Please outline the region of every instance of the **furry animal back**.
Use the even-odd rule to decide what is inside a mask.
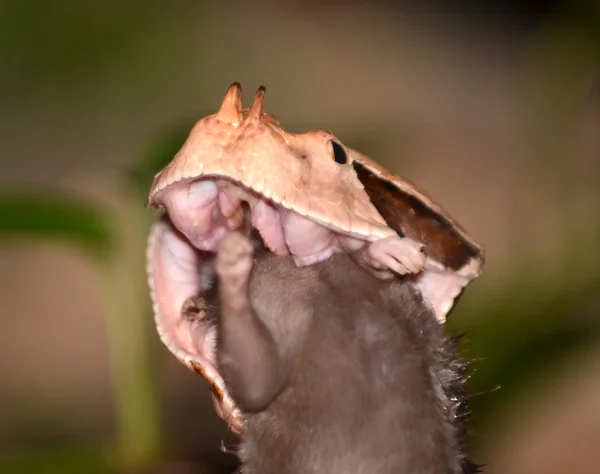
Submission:
[[[251,243],[239,234],[230,234],[220,244],[215,265],[218,283],[207,302],[217,327],[217,354],[219,367],[234,399],[246,414],[246,434],[237,451],[245,474],[355,473],[360,474],[414,473],[425,474],[476,472],[463,453],[464,422],[463,364],[457,356],[455,342],[447,336],[432,312],[412,285],[399,279],[382,282],[355,264],[348,254],[339,254],[314,266],[298,268],[290,257],[277,257],[265,251],[254,255]]]

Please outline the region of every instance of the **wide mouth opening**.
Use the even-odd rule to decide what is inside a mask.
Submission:
[[[215,352],[214,315],[206,306],[206,297],[216,284],[214,263],[219,243],[229,232],[239,232],[249,238],[256,251],[272,251],[281,254],[287,253],[280,248],[268,246],[263,235],[280,231],[277,220],[272,216],[260,221],[261,227],[254,225],[252,208],[269,201],[260,198],[250,191],[243,189],[245,197],[237,199],[235,209],[230,202],[224,204],[230,213],[225,219],[209,207],[206,212],[210,213],[218,224],[213,230],[201,231],[202,248],[198,248],[182,229],[178,228],[166,213],[162,216],[151,237],[148,250],[148,270],[153,290],[156,323],[162,340],[173,353],[189,367],[196,371],[204,371],[209,365],[216,371],[214,352]],[[205,183],[216,183],[227,192],[231,192],[231,183],[226,180],[211,181],[204,179]]]
[[[228,393],[216,363],[216,327],[205,305],[205,297],[215,284],[214,260],[219,243],[229,232],[240,232],[250,238],[257,251],[269,251],[280,256],[291,255],[298,265],[308,265],[327,259],[332,253],[360,247],[366,241],[334,230],[271,199],[266,191],[262,194],[229,179],[218,176],[205,176],[200,179],[182,181],[169,186],[160,192],[160,205],[166,211],[154,225],[149,240],[147,252],[148,272],[157,330],[161,340],[180,362],[206,379],[214,393],[217,412],[232,425],[239,422],[239,412]]]

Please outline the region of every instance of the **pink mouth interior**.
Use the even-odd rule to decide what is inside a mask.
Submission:
[[[350,239],[296,212],[290,211],[274,203],[267,198],[225,179],[219,178],[212,180],[207,178],[193,181],[184,180],[170,186],[158,193],[157,198],[166,209],[173,224],[187,239],[194,248],[214,253],[221,238],[229,232],[239,229],[243,223],[242,203],[247,203],[251,210],[252,227],[258,229],[266,246],[277,255],[285,255],[292,254],[298,265],[307,265],[327,259],[333,252],[349,248],[356,248],[363,244],[362,240]]]

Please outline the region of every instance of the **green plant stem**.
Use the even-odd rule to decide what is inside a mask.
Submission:
[[[136,201],[127,196],[122,201],[117,228],[121,231],[118,255],[102,268],[106,321],[115,408],[116,430],[115,456],[119,470],[126,472],[140,472],[151,468],[158,460],[161,453],[160,422],[157,392],[152,371],[152,356],[149,343],[152,326],[152,319],[148,299],[148,291],[145,284],[144,253],[147,225],[141,210],[134,208]]]

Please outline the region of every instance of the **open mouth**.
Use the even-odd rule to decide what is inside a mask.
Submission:
[[[149,281],[154,308],[157,331],[162,341],[178,360],[191,370],[203,376],[212,388],[216,411],[237,435],[243,433],[243,418],[230,396],[216,365],[216,327],[206,316],[203,306],[203,296],[213,285],[212,261],[221,239],[231,231],[239,231],[251,237],[257,247],[267,249],[277,255],[291,255],[297,265],[308,265],[327,259],[333,252],[354,250],[363,246],[365,240],[331,229],[318,222],[286,208],[261,194],[225,178],[204,176],[200,179],[180,181],[169,186],[160,198],[160,206],[167,212],[154,224],[149,240],[147,254]]]
[[[223,237],[233,231],[256,232],[258,245],[279,256],[290,255],[298,266],[310,265],[327,259],[335,252],[354,252],[367,243],[390,238],[408,238],[423,245],[429,268],[415,276],[415,283],[435,310],[439,321],[444,322],[455,298],[470,281],[479,275],[483,261],[483,251],[447,213],[411,184],[357,152],[346,148],[330,132],[315,130],[299,134],[285,132],[274,117],[263,111],[264,87],[259,88],[251,107],[243,110],[240,84],[235,83],[230,86],[217,113],[205,117],[196,124],[171,162],[156,175],[149,193],[149,204],[166,212],[152,227],[147,248],[148,275],[157,329],[162,341],[181,363],[204,377],[213,389],[216,411],[239,436],[244,430],[242,416],[229,395],[216,366],[216,331],[203,310],[202,299],[214,282],[210,263]],[[395,250],[390,247],[382,265]],[[391,257],[403,257],[401,252]]]

